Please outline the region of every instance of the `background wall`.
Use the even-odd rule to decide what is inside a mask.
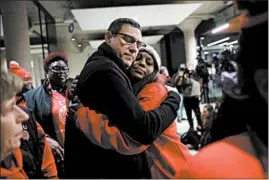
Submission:
[[[77,75],[79,75],[87,60],[91,55],[92,53],[96,51],[96,49],[93,49],[89,46],[87,46],[84,50],[83,52],[73,53],[69,54],[69,67],[70,71],[69,72],[69,76],[73,78]]]
[[[174,74],[177,70],[180,64],[185,64],[186,62],[185,49],[184,36],[183,32],[179,29],[177,28],[172,32],[166,35],[162,39],[160,43],[160,47],[162,62],[162,64],[166,66],[167,67],[170,74],[170,75]]]

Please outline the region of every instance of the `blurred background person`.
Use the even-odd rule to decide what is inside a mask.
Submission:
[[[160,69],[160,77],[163,77],[160,79],[163,79],[166,86],[166,88],[175,92],[179,95],[181,99],[178,111],[177,112],[177,121],[180,122],[182,122],[180,121],[186,119],[184,115],[184,111],[183,113],[184,108],[183,101],[183,97],[181,93],[180,94],[174,83],[172,78],[171,78],[167,69],[165,66],[161,66]]]
[[[178,113],[178,119],[180,120],[179,123],[182,120],[187,120],[186,109],[185,111],[184,102],[183,104],[184,100],[182,93],[181,84],[178,83],[181,83],[184,71],[185,71],[185,64],[181,64],[178,69],[178,70],[172,77],[172,81],[173,85],[177,90],[181,98],[180,107]]]
[[[239,40],[240,48],[236,60],[238,64],[238,83],[230,84],[228,93],[223,102],[223,105],[232,101],[241,103],[241,106],[231,108],[227,107],[223,110],[223,114],[230,114],[235,109],[237,119],[224,119],[230,123],[237,120],[241,125],[245,127],[245,131],[238,131],[238,133],[227,137],[205,147],[194,157],[190,159],[185,165],[181,174],[183,178],[251,178],[268,179],[268,1],[236,1],[238,8],[242,10],[246,10],[248,14],[247,22],[242,26],[242,33]],[[261,46],[257,46],[257,43],[264,44]],[[225,100],[229,97],[228,101]],[[232,96],[228,95],[232,93]]]
[[[207,104],[203,107],[202,114],[203,130],[204,130],[201,135],[200,143],[200,147],[202,147],[210,143],[211,141],[211,136],[210,131],[213,123],[214,113],[214,108],[211,104]]]
[[[10,72],[17,75],[18,76],[23,80],[23,87],[19,93],[18,93],[16,98],[17,100],[17,101],[21,99],[23,93],[24,93],[28,91],[33,88],[32,83],[32,78],[31,73],[22,67],[15,61],[10,61],[9,66],[9,72]]]
[[[161,66],[160,69],[160,74],[164,76],[165,78],[165,82],[168,86],[173,87],[172,79],[170,75],[166,66]]]
[[[200,101],[199,101],[201,93],[201,87],[199,81],[193,78],[194,74],[193,70],[189,70],[189,69],[183,72],[182,76],[180,76],[178,81],[178,85],[181,89],[184,99],[183,98],[184,105],[186,112],[188,120],[190,126],[190,130],[194,130],[194,127],[192,115],[192,111],[194,111],[198,125],[197,130],[201,131],[203,126],[202,125],[201,115],[200,108]]]

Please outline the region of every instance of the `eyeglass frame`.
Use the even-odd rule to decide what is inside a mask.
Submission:
[[[54,73],[62,73],[60,72],[64,73],[68,73],[69,72],[69,68],[68,67],[64,69],[61,67],[60,69],[62,70],[58,71],[60,70],[55,70],[52,68],[58,67],[60,66],[54,66],[48,69],[50,70]]]
[[[117,34],[118,35],[126,36],[133,39],[135,41],[131,43],[132,42],[126,42],[126,41],[124,38],[120,37],[121,41],[121,43],[129,45],[131,45],[135,43],[137,44],[137,47],[138,49],[142,47],[146,47],[147,46],[146,43],[142,42],[143,41],[136,40],[136,38],[130,35],[123,33],[112,33],[112,34],[117,36],[118,38]],[[138,46],[138,44],[139,43],[142,45]],[[122,42],[122,40],[125,41],[125,42]]]

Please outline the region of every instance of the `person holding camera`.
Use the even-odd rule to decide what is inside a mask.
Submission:
[[[196,129],[201,130],[202,130],[203,125],[202,127],[201,114],[199,104],[199,99],[201,94],[200,87],[201,89],[199,81],[195,80],[193,77],[194,72],[192,70],[185,69],[185,70],[180,72],[178,78],[177,83],[177,87],[183,95],[184,100],[183,101],[187,116],[188,121],[190,126],[190,130],[193,130],[194,128],[192,116],[192,110],[194,111],[199,127]]]

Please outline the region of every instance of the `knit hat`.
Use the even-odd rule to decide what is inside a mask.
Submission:
[[[66,54],[62,52],[53,52],[49,54],[43,61],[44,68],[46,69],[47,65],[50,64],[51,61],[54,60],[61,60],[59,59],[63,60],[67,65],[68,63],[68,59]]]
[[[21,67],[20,67],[19,63],[15,61],[11,61],[9,64],[9,71],[14,74],[15,74],[21,78],[23,79],[26,78],[30,78],[32,77],[30,72],[25,69]]]
[[[150,45],[146,45],[146,47],[142,47],[138,50],[140,51],[144,51],[148,53],[152,56],[154,60],[157,65],[158,70],[157,68],[157,70],[159,73],[161,65],[161,60],[159,55],[155,49],[151,46]]]

